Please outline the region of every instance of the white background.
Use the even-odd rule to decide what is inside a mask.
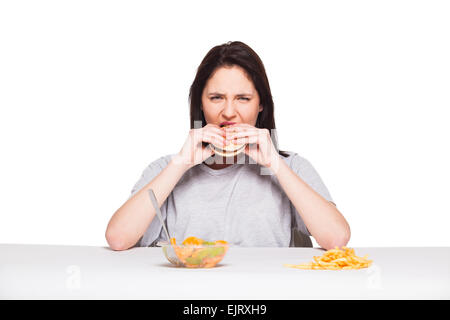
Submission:
[[[226,41],[240,40],[251,46],[264,62],[274,97],[276,126],[281,150],[295,151],[310,161],[322,177],[338,207],[350,224],[353,234],[348,246],[449,246],[450,205],[449,201],[450,161],[449,143],[450,71],[450,6],[448,1],[241,1],[0,1],[0,135],[1,139],[0,194],[0,243],[35,243],[44,244],[105,245],[104,233],[109,219],[128,197],[133,186],[147,165],[161,156],[178,152],[185,140],[189,127],[188,92],[198,66],[209,49]]]

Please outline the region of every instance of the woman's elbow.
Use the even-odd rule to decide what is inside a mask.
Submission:
[[[123,239],[121,235],[115,232],[108,228],[106,231],[105,236],[107,242],[110,248],[115,251],[119,251],[126,250],[130,247]]]
[[[349,226],[347,225],[344,231],[343,231],[337,235],[334,235],[328,242],[324,248],[327,250],[333,249],[337,247],[340,248],[347,245],[349,241],[351,236],[351,232]]]
[[[326,250],[328,250],[336,248],[336,247],[341,248],[347,245],[347,244],[350,240],[350,228],[347,224],[344,229],[337,233],[332,234],[328,234],[328,236],[319,243],[320,246]]]
[[[349,238],[344,237],[342,238],[337,238],[330,242],[329,248],[327,248],[327,250],[337,248],[335,247],[341,248],[347,245],[349,241]]]

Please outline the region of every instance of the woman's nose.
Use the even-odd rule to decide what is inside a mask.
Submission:
[[[234,102],[230,100],[226,100],[224,104],[223,115],[227,117],[232,117],[235,113],[235,109]]]

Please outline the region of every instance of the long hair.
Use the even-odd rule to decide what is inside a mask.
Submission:
[[[207,81],[216,70],[221,67],[239,66],[244,69],[252,81],[254,86],[258,93],[263,110],[259,112],[255,127],[269,129],[275,147],[279,154],[285,157],[290,155],[278,149],[278,145],[276,131],[271,129],[276,129],[274,117],[274,105],[269,83],[263,63],[254,50],[244,43],[239,41],[234,41],[213,47],[206,55],[199,66],[194,80],[190,88],[189,96],[190,110],[190,128],[193,130],[195,121],[202,121],[202,127],[207,124],[202,110],[202,94]]]

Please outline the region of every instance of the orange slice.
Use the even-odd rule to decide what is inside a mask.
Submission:
[[[217,240],[213,242],[216,244],[214,245],[228,245],[228,243],[226,241],[222,240]]]
[[[187,238],[181,243],[184,245],[201,245],[203,244],[203,240],[199,238],[192,236]]]

